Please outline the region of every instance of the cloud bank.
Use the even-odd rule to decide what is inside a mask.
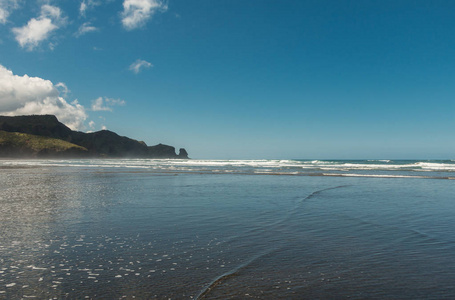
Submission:
[[[30,19],[27,24],[22,27],[17,27],[12,29],[16,39],[22,48],[26,48],[30,51],[36,47],[43,41],[49,38],[51,33],[66,23],[66,18],[62,17],[61,11],[58,7],[46,4],[41,7],[41,12],[39,17]]]
[[[66,88],[65,84],[59,83],[55,86],[51,81],[36,77],[30,77],[27,75],[22,76],[14,75],[13,72],[0,65],[0,114],[9,116],[26,115],[54,114],[63,123],[74,130],[81,130],[84,128],[83,123],[87,118],[87,114],[83,106],[74,101],[69,103],[60,95],[59,88]]]
[[[159,0],[124,0],[123,5],[123,12],[121,13],[122,23],[125,29],[132,30],[144,26],[149,19],[158,11],[165,12],[168,8],[167,4],[163,1]]]

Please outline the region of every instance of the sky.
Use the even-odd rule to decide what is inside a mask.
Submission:
[[[160,143],[186,148],[192,158],[213,159],[455,159],[455,1],[393,1],[297,0],[291,1],[241,0],[0,0],[0,115],[54,114],[70,128],[82,131],[108,130],[154,145]]]

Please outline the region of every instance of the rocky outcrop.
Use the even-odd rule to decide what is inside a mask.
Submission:
[[[181,148],[178,156],[175,152],[175,148],[171,146],[160,144],[153,146],[148,146],[142,141],[138,141],[127,137],[121,136],[111,131],[105,130],[89,133],[74,131],[58,121],[56,117],[52,115],[35,115],[31,116],[20,116],[14,117],[0,116],[0,131],[22,133],[41,137],[45,137],[59,140],[76,145],[86,150],[82,152],[77,152],[77,150],[73,153],[75,157],[83,156],[96,157],[113,157],[120,158],[124,157],[139,158],[163,158],[188,159],[188,154],[185,149]],[[0,156],[7,156],[7,153],[11,153],[11,150],[4,145],[0,145]],[[30,156],[29,151],[18,151],[18,153],[23,153],[23,156]],[[48,153],[52,156],[53,150],[42,149],[43,153]]]
[[[182,159],[187,159],[189,158],[188,155],[187,151],[183,148],[180,148],[179,151],[178,157]]]

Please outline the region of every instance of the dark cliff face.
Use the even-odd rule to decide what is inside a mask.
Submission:
[[[125,137],[120,136],[113,132],[106,130],[90,133],[84,133],[78,132],[73,135],[72,142],[88,149],[90,154],[95,156],[118,157],[147,157],[147,147],[144,143]]]
[[[158,145],[147,147],[148,148],[148,152],[151,156],[152,155],[157,158],[178,158],[178,157],[175,153],[175,149],[174,147],[162,144],[158,144]]]
[[[34,115],[30,116],[15,116],[17,117],[0,116],[0,130],[11,132],[18,132],[41,136],[50,137],[60,139],[67,141],[71,141],[71,136],[73,131],[65,125],[59,122],[57,118],[53,115]]]
[[[0,130],[8,132],[16,132],[57,139],[69,142],[87,149],[90,157],[127,157],[150,158],[188,158],[187,152],[182,148],[177,156],[174,147],[161,144],[149,147],[145,143],[126,137],[120,136],[113,132],[106,130],[90,133],[86,133],[73,131],[63,124],[59,122],[55,116],[51,115],[36,115],[32,116],[22,116],[12,117],[0,116]],[[0,156],[7,150],[0,147]]]

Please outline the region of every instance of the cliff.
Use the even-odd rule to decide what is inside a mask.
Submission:
[[[175,152],[175,148],[171,146],[161,144],[154,146],[148,146],[144,143],[130,138],[121,136],[111,131],[106,130],[90,133],[86,133],[72,130],[58,121],[56,117],[52,115],[35,115],[31,116],[20,116],[14,117],[0,116],[0,131],[3,132],[0,136],[0,157],[22,156],[23,157],[37,157],[57,155],[80,157],[110,157],[123,158],[127,157],[136,158],[175,158],[188,159],[188,155],[185,149],[181,148],[178,156]],[[32,144],[40,144],[38,148],[30,148]],[[24,135],[17,134],[11,135],[6,133],[20,133]]]

